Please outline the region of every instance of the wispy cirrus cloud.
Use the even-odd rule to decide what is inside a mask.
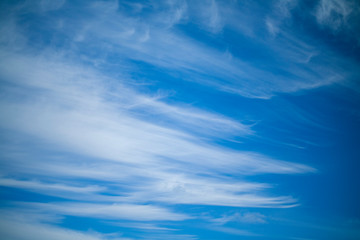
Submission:
[[[261,224],[266,223],[266,216],[263,215],[263,214],[255,212],[247,212],[241,213],[237,212],[237,213],[226,215],[223,216],[219,218],[216,218],[212,219],[213,222],[217,224],[223,225],[229,222],[237,222],[255,224]]]
[[[0,118],[1,128],[17,134],[8,137],[11,141],[2,144],[2,148],[6,150],[3,156],[12,161],[3,162],[1,185],[74,201],[74,203],[30,203],[22,207],[26,209],[59,216],[72,216],[111,220],[152,221],[183,221],[189,218],[186,214],[176,213],[169,210],[168,204],[190,204],[247,207],[290,207],[297,202],[291,197],[267,196],[264,190],[269,189],[269,185],[224,176],[224,174],[236,174],[251,175],[259,173],[279,173],[283,174],[313,172],[313,168],[300,164],[276,160],[261,154],[253,152],[237,151],[217,145],[203,137],[220,138],[224,136],[253,134],[251,127],[221,115],[204,111],[196,108],[170,105],[160,98],[144,95],[125,85],[121,78],[116,81],[95,69],[89,68],[82,64],[69,63],[63,57],[49,57],[48,53],[38,56],[3,52],[1,75],[3,79],[2,96],[0,101],[1,111],[6,114]],[[16,139],[32,138],[32,143],[24,145]],[[88,182],[100,181],[101,187],[92,185]],[[55,148],[57,153],[53,156],[42,152],[52,153]],[[71,184],[71,179],[76,179],[76,184]],[[157,203],[153,207],[149,202]]]
[[[129,238],[123,238],[119,236],[115,237],[109,236],[108,235],[90,231],[88,232],[84,232],[72,230],[47,224],[37,223],[24,221],[20,221],[10,220],[5,218],[0,220],[0,230],[2,238],[8,239],[21,240],[28,240],[33,239],[35,235],[37,239],[42,240],[49,239],[58,240],[62,239],[77,240],[107,240],[111,239],[116,240],[132,240]]]
[[[95,186],[87,186],[83,187],[71,186],[63,184],[55,183],[53,184],[49,183],[45,183],[38,181],[33,180],[27,181],[8,178],[0,178],[0,184],[1,186],[17,188],[21,188],[26,190],[38,192],[42,192],[44,194],[50,194],[50,196],[52,192],[59,193],[59,196],[64,196],[62,195],[66,192],[72,192],[82,194],[90,193],[99,192],[104,190],[104,188],[99,186],[93,185]]]
[[[316,17],[318,24],[328,27],[333,30],[335,31],[342,27],[346,25],[348,20],[347,19],[353,10],[352,3],[352,1],[327,0],[321,0],[318,5],[316,11]]]
[[[180,221],[192,218],[186,214],[176,213],[165,208],[147,204],[148,205],[126,204],[116,204],[118,203],[110,204],[93,203],[81,202],[72,203],[64,202],[55,202],[53,203],[20,203],[20,206],[23,206],[27,209],[32,209],[41,213],[46,213],[63,215],[68,216],[88,217],[92,218],[110,220],[117,220],[121,219],[124,220],[147,221]]]
[[[254,233],[246,230],[242,230],[237,228],[226,227],[222,226],[212,226],[212,230],[221,232],[233,235],[241,236],[245,236],[258,237],[262,235],[256,234]]]
[[[3,126],[12,129],[16,129],[36,137],[50,142],[67,151],[103,159],[94,162],[96,169],[91,165],[76,164],[73,160],[47,163],[47,160],[34,160],[33,167],[25,170],[39,174],[51,175],[56,174],[107,180],[126,183],[134,178],[144,179],[146,183],[143,188],[136,186],[139,182],[135,182],[135,187],[127,200],[142,201],[138,199],[154,200],[164,202],[240,206],[249,206],[274,205],[293,202],[292,198],[272,198],[262,197],[247,193],[266,188],[264,184],[238,183],[238,187],[233,187],[231,182],[218,183],[220,179],[199,177],[194,174],[201,172],[205,174],[220,174],[230,172],[239,172],[244,174],[261,173],[299,173],[314,170],[303,165],[274,160],[256,153],[233,151],[211,145],[187,133],[176,131],[145,122],[129,113],[118,115],[109,114],[114,108],[97,94],[91,95],[89,90],[85,93],[65,85],[60,86],[55,83],[54,87],[46,85],[38,90],[46,94],[51,94],[53,100],[45,103],[37,100],[28,102],[20,105],[12,101],[3,102],[3,111],[7,113],[7,117],[2,119]],[[13,180],[6,183],[24,187],[32,185],[33,190],[42,190],[38,187],[34,186],[33,182],[21,184],[14,184],[21,182]],[[185,174],[174,178],[180,170]],[[192,164],[194,168],[188,169],[187,164]],[[38,95],[34,99],[43,98]],[[58,98],[56,91],[60,91]],[[240,191],[244,195],[237,195]],[[6,118],[12,119],[10,123]],[[17,172],[24,169],[13,170]],[[65,98],[69,93],[69,99]],[[200,163],[195,161],[201,159]],[[40,170],[36,165],[41,166]]]
[[[53,240],[62,239],[101,240],[132,240],[129,238],[122,237],[122,232],[106,233],[101,233],[90,229],[90,228],[84,231],[73,230],[60,226],[56,226],[53,224],[63,220],[53,214],[44,214],[39,212],[35,212],[30,210],[18,209],[15,211],[12,209],[0,210],[3,217],[0,221],[0,233],[2,238],[18,240],[29,240],[34,238],[35,235],[37,239],[55,239]]]
[[[134,162],[135,157],[144,163],[154,163],[163,161],[162,157],[174,158],[184,163],[191,161],[189,157],[196,157],[203,160],[195,165],[213,168],[214,166],[221,172],[216,159],[224,159],[221,164],[224,168],[231,167],[235,164],[247,171],[274,172],[295,172],[312,169],[304,166],[272,160],[255,153],[238,152],[219,148],[210,145],[185,131],[179,131],[166,127],[159,126],[151,121],[144,121],[141,114],[152,115],[146,113],[133,111],[134,102],[141,111],[141,105],[156,112],[164,113],[165,121],[167,116],[180,122],[175,126],[188,125],[192,128],[203,128],[210,132],[219,127],[230,132],[239,131],[239,135],[252,133],[249,127],[219,115],[209,114],[203,111],[190,108],[173,107],[137,94],[125,87],[116,84],[108,78],[104,78],[89,69],[75,68],[55,62],[49,64],[40,58],[30,59],[19,57],[16,62],[12,62],[12,57],[8,55],[3,63],[2,75],[9,79],[16,79],[13,83],[20,85],[17,92],[30,100],[20,103],[13,100],[4,100],[2,104],[3,112],[7,113],[2,119],[2,124],[8,128],[21,130],[74,150],[79,153],[100,157],[125,163]],[[24,79],[11,67],[15,65],[28,75]],[[111,87],[126,94],[112,93]],[[54,75],[54,70],[49,71],[45,69],[57,69],[59,75]],[[29,96],[28,88],[34,88]],[[144,104],[137,99],[145,99]],[[98,136],[94,138],[88,138],[89,135]],[[131,161],[126,157],[132,155]],[[48,100],[48,95],[52,97],[51,101]],[[35,65],[31,62],[41,63]]]
[[[86,52],[91,50],[93,57],[83,56],[86,60],[103,67],[107,58],[117,56],[113,67],[121,67],[118,64],[134,60],[146,63],[160,68],[167,72],[177,72],[182,74],[185,80],[216,88],[220,90],[254,98],[269,98],[279,92],[293,92],[304,89],[310,89],[340,81],[344,79],[341,69],[334,67],[332,72],[325,71],[324,66],[328,66],[330,61],[326,61],[331,51],[324,49],[318,50],[316,45],[309,47],[313,49],[307,52],[305,57],[301,60],[305,63],[297,66],[304,51],[303,47],[305,43],[300,39],[293,41],[287,41],[291,36],[279,37],[271,43],[265,36],[259,36],[257,42],[271,53],[279,57],[275,60],[278,64],[275,66],[271,65],[260,68],[249,62],[237,57],[242,50],[238,46],[222,45],[224,51],[220,51],[200,43],[181,32],[163,25],[162,22],[170,23],[174,26],[181,23],[179,19],[189,22],[197,17],[198,11],[192,10],[187,10],[187,3],[183,1],[172,1],[168,3],[137,3],[95,2],[91,3],[85,8],[78,8],[83,18],[64,19],[47,16],[52,22],[59,23],[49,26],[56,34],[67,36],[68,41],[53,39],[68,47],[74,52]],[[232,18],[237,18],[252,10],[247,3],[243,5],[244,12],[237,12],[236,8],[230,4],[220,3],[211,0],[210,8],[215,10],[204,11],[209,13],[211,20],[205,20],[206,24],[211,24],[213,29],[219,28],[219,18],[225,24],[231,26],[230,22]],[[290,17],[290,11],[297,4],[287,1],[280,1],[273,9],[279,9],[272,18],[267,17],[267,22],[261,21],[262,28],[270,27],[274,33],[279,33],[279,20]],[[283,74],[274,74],[267,69],[277,67]],[[248,13],[243,17],[247,19],[259,18]],[[312,55],[317,57],[317,61],[307,64]],[[130,10],[139,13],[133,15],[125,14]],[[161,21],[172,16],[175,20]],[[291,52],[283,50],[284,43]],[[254,28],[260,31],[258,23]],[[232,58],[228,57],[229,48]],[[29,29],[18,29],[25,32]],[[181,13],[174,15],[173,11]],[[147,13],[140,16],[143,11]],[[87,17],[90,13],[91,19]]]
[[[275,208],[297,207],[299,201],[290,195],[273,193],[274,185],[253,176],[267,174],[295,174],[316,172],[311,166],[268,156],[256,148],[247,151],[239,147],[218,143],[225,139],[244,138],[258,134],[251,125],[210,109],[180,101],[170,101],[171,89],[166,87],[167,81],[175,82],[173,90],[176,94],[178,84],[184,84],[182,92],[194,86],[205,86],[207,90],[229,93],[251,99],[267,101],[279,93],[292,93],[343,81],[353,66],[344,59],[339,60],[331,50],[288,30],[292,12],[297,6],[297,2],[277,1],[270,14],[260,4],[237,6],[235,2],[210,1],[200,14],[199,10],[203,3],[191,4],[187,1],[137,1],[93,1],[83,6],[63,1],[32,4],[28,1],[10,8],[1,23],[0,71],[1,83],[0,112],[0,125],[3,136],[0,186],[56,198],[47,204],[36,200],[16,205],[15,211],[33,211],[40,215],[50,215],[61,218],[76,217],[110,221],[108,225],[116,225],[114,221],[131,221],[129,227],[145,231],[164,231],[149,238],[154,239],[197,239],[192,235],[166,235],[177,228],[164,227],[164,221],[181,222],[199,218],[199,214],[186,213],[189,206],[205,206]],[[207,220],[216,231],[237,235],[258,236],[254,233],[225,226],[228,222],[251,223],[266,223],[266,217],[259,213],[240,213]],[[38,231],[48,238],[106,239],[106,236],[70,231],[49,224],[50,220],[24,224],[29,232]],[[291,111],[294,126],[299,122],[307,126],[322,126],[318,122],[294,107],[282,108]],[[214,44],[206,44],[182,28],[186,23],[197,31],[206,31],[201,37],[214,41],[214,36],[223,34],[224,38]],[[235,32],[240,44],[227,43],[228,31]],[[26,235],[18,235],[10,228],[3,232],[16,239],[27,239]],[[146,90],[142,85],[156,86],[161,82],[165,90],[154,91]],[[148,68],[157,70],[155,75],[139,77]],[[6,220],[0,223],[5,229],[10,223],[17,227],[20,223]],[[318,23],[326,23],[327,8],[320,15],[325,18]],[[242,19],[242,26],[236,26],[232,19]],[[180,205],[186,210],[171,210]],[[249,44],[254,50],[246,49]],[[51,230],[56,236],[49,235]]]
[[[1,185],[74,201],[76,203],[28,203],[24,208],[47,214],[62,216],[73,216],[112,220],[153,221],[161,220],[182,221],[190,218],[186,214],[174,213],[162,204],[189,204],[246,207],[290,207],[297,202],[291,197],[268,196],[264,191],[271,185],[224,176],[227,174],[241,174],[245,176],[260,173],[280,173],[285,174],[311,172],[315,170],[305,165],[276,160],[261,154],[252,152],[238,151],[219,146],[203,138],[203,136],[221,137],[234,134],[243,135],[252,134],[251,127],[223,116],[192,107],[173,106],[160,99],[142,94],[125,85],[121,79],[116,81],[94,69],[78,64],[66,62],[63,58],[31,55],[22,55],[3,52],[1,75],[3,79],[2,96],[0,101],[1,111],[7,113],[0,118],[1,127],[17,134],[8,137],[16,142],[9,148],[9,143],[3,143],[2,148],[6,150],[3,156],[12,161],[3,162]],[[23,145],[16,139],[31,137],[32,143]],[[88,181],[101,181],[101,187],[90,185]],[[76,184],[69,184],[69,178],[76,179]],[[56,157],[41,152],[52,153],[56,149]],[[151,206],[148,202],[153,202],[160,206]],[[224,130],[213,133],[218,127]],[[37,147],[28,152],[33,145]],[[164,124],[157,123],[160,119]]]

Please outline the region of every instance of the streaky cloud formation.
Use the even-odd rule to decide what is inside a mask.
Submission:
[[[350,15],[353,10],[351,5],[356,3],[349,1],[327,0],[321,0],[317,8],[316,14],[316,18],[319,24],[324,25],[334,30],[338,30],[340,28],[345,25],[347,25],[348,16]]]
[[[167,220],[170,221],[179,221],[184,220],[191,217],[185,215],[171,212],[166,209],[154,206],[148,205],[122,204],[104,204],[79,202],[77,203],[60,203],[58,202],[53,204],[43,203],[38,203],[26,204],[29,208],[38,209],[41,211],[47,211],[50,213],[59,213],[64,215],[75,216],[81,216],[98,218],[103,219],[112,219],[110,220],[122,219],[140,221]]]
[[[28,240],[33,239],[35,235],[38,240],[52,239],[57,240],[64,239],[75,240],[98,240],[109,239],[126,240],[130,240],[130,238],[125,238],[117,237],[115,238],[100,234],[101,233],[91,232],[85,233],[54,226],[46,224],[35,223],[2,219],[1,222],[1,236],[7,239],[22,240]],[[21,229],[21,231],[18,230]]]
[[[194,1],[178,0],[156,1],[98,0],[86,1],[40,1],[22,0],[17,2],[3,1],[0,6],[0,189],[3,197],[0,211],[4,217],[0,222],[0,238],[20,240],[33,239],[120,239],[230,239],[263,237],[269,239],[324,239],[333,228],[325,227],[317,232],[307,225],[296,229],[293,224],[320,213],[319,199],[334,197],[319,183],[326,182],[321,177],[333,174],[339,185],[351,185],[332,172],[334,167],[351,175],[351,169],[346,167],[357,154],[350,143],[342,150],[338,138],[356,142],[358,109],[359,45],[359,35],[355,33],[360,6],[356,1],[320,0],[312,3],[300,0],[250,1]],[[355,239],[360,233],[347,226],[337,231],[337,237]],[[323,215],[321,219],[327,226],[335,225]],[[354,133],[344,134],[347,123]],[[347,217],[360,218],[360,216],[343,213]],[[339,164],[339,156],[344,159],[344,165]],[[330,203],[323,208],[331,209]],[[337,186],[333,181],[328,186]],[[281,231],[290,226],[291,230]]]

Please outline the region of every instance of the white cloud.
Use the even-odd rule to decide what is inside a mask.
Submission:
[[[53,190],[57,191],[72,192],[86,193],[91,192],[98,192],[104,190],[104,188],[99,186],[87,186],[83,187],[69,186],[62,184],[50,184],[44,183],[37,181],[28,181],[20,180],[5,178],[0,178],[0,185],[2,186],[20,188],[44,191],[48,192]]]
[[[131,240],[127,238],[109,238],[99,233],[91,232],[83,232],[71,230],[46,224],[34,223],[35,222],[17,221],[9,220],[6,218],[2,218],[0,221],[0,234],[3,239],[20,240],[31,240],[35,238],[39,240],[47,240],[51,239],[54,240],[65,240],[63,239],[72,240],[105,240],[109,239],[116,240]]]
[[[204,14],[204,22],[212,32],[217,32],[221,31],[223,26],[222,19],[221,20],[222,17],[216,0],[208,0],[210,1],[206,1],[204,5],[202,11],[203,16]]]
[[[61,28],[52,29],[55,35],[66,35],[68,40],[65,44],[69,45],[69,50],[74,56],[78,56],[77,51],[86,52],[90,50],[94,52],[96,57],[82,56],[97,65],[103,66],[109,54],[116,55],[119,61],[127,64],[125,69],[123,64],[116,69],[122,68],[124,72],[133,70],[130,61],[135,60],[142,61],[165,70],[179,72],[184,75],[183,80],[195,82],[215,88],[219,90],[254,98],[269,98],[280,92],[293,92],[304,89],[309,89],[329,84],[334,81],[340,81],[344,78],[328,79],[335,74],[321,69],[322,64],[313,64],[295,68],[286,66],[275,66],[294,76],[290,78],[274,74],[264,68],[260,68],[235,56],[228,58],[223,52],[201,43],[174,30],[168,24],[172,26],[182,20],[189,22],[199,19],[201,4],[194,4],[189,16],[186,1],[170,1],[170,4],[161,2],[140,6],[136,5],[136,9],[147,9],[147,14],[141,17],[136,14],[132,17],[120,10],[117,2],[97,2],[84,9],[79,9],[80,16],[91,15],[91,18],[56,19],[64,23]],[[210,28],[218,31],[226,24],[232,26],[231,19],[242,19],[242,23],[254,28],[263,23],[253,20],[256,16],[250,15],[251,9],[247,9],[248,4],[244,4],[244,12],[233,11],[234,6],[220,2],[212,1],[208,5],[209,11],[203,11],[209,15],[206,21]],[[272,50],[274,45],[275,54],[289,63],[299,63],[298,59],[288,59],[288,52],[282,50],[293,46],[286,44],[269,43],[265,38],[264,42],[257,40],[261,46],[269,46]],[[292,1],[279,1],[279,15],[286,17],[293,6]],[[278,32],[279,27],[274,19],[267,18],[268,27],[274,34]],[[293,48],[291,56],[302,50]],[[182,16],[175,19],[165,20],[177,15]],[[18,32],[27,32],[19,26]],[[321,55],[321,60],[327,57]],[[174,14],[178,11],[182,14]],[[161,22],[167,23],[163,26]]]
[[[96,196],[99,192],[103,192],[107,189],[105,187],[101,187],[97,185],[85,185],[75,186],[59,183],[49,183],[33,180],[25,181],[27,180],[20,180],[8,178],[0,178],[0,186],[15,188],[18,188],[47,195],[70,199],[78,199],[91,198]]]
[[[316,11],[316,17],[318,24],[328,27],[331,29],[335,31],[347,24],[347,19],[350,14],[351,14],[352,10],[351,1],[335,0],[321,0],[318,5]]]
[[[33,209],[41,213],[60,214],[58,215],[84,217],[111,220],[123,220],[146,221],[181,221],[192,218],[186,214],[176,213],[165,208],[151,205],[144,205],[116,203],[110,204],[97,203],[75,202],[67,203],[69,202],[56,202],[54,203],[24,203],[19,205],[29,209]]]
[[[177,231],[178,229],[171,228],[158,226],[159,225],[149,223],[133,222],[120,223],[116,222],[114,222],[110,223],[110,224],[122,227],[139,229],[145,231],[153,232],[158,231]]]
[[[275,36],[280,32],[281,28],[282,22],[287,20],[287,19],[291,18],[291,10],[297,6],[298,2],[297,0],[277,0],[279,1],[275,1],[272,12],[271,12],[270,16],[266,16],[265,23],[267,28],[269,32],[273,37]]]
[[[237,228],[226,227],[222,226],[213,226],[212,225],[211,230],[216,231],[222,232],[233,235],[244,236],[252,236],[257,237],[262,235],[260,235],[256,234],[246,230],[242,230]]]
[[[62,24],[52,26],[55,40],[58,34],[66,36],[64,49],[35,50],[27,45],[26,28],[16,25],[16,11],[9,27],[1,27],[0,33],[11,33],[1,37],[5,46],[0,51],[0,76],[3,82],[0,103],[0,127],[6,130],[12,142],[2,143],[3,156],[0,185],[73,200],[72,203],[30,203],[21,205],[29,210],[35,210],[42,214],[85,217],[110,220],[155,221],[181,221],[191,218],[187,215],[171,211],[163,205],[189,204],[243,207],[293,207],[298,202],[290,196],[273,196],[268,192],[272,185],[250,181],[247,176],[261,173],[290,174],[314,172],[313,168],[305,165],[282,161],[257,153],[230,149],[213,143],[219,139],[255,135],[250,126],[220,114],[183,104],[169,104],[165,94],[144,94],[133,87],[139,82],[130,77],[134,67],[130,61],[142,61],[165,71],[182,72],[186,81],[192,81],[247,97],[270,98],[276,92],[291,92],[323,85],[330,81],[321,71],[319,79],[308,72],[319,67],[297,68],[291,72],[307,81],[279,77],[229,54],[213,49],[175,31],[173,27],[191,17],[186,1],[168,1],[167,6],[155,2],[151,5],[113,2],[96,2],[79,11],[80,15],[91,15],[91,19],[58,19]],[[48,225],[24,223],[27,233],[40,231],[39,238],[54,239],[98,239],[102,237],[71,231]],[[212,1],[205,15],[209,30],[219,33],[228,20],[221,2]],[[289,57],[293,63],[313,52],[311,47],[299,51],[301,43],[294,42],[293,46],[298,55]],[[121,10],[121,4],[128,4],[135,15],[146,10],[151,12],[148,18],[130,17]],[[262,216],[248,213],[237,217],[238,222],[262,222]],[[109,65],[108,54],[113,54],[120,61],[114,64],[117,70],[116,75],[104,70],[104,65]],[[8,230],[8,238],[27,239],[27,235]],[[217,230],[245,236],[249,233],[222,227]],[[169,230],[149,224],[136,226],[145,229]],[[47,11],[55,11],[61,8],[62,4],[46,5]],[[93,49],[95,57],[81,53]],[[101,182],[101,187],[86,182]],[[179,234],[178,238],[196,238]],[[338,82],[342,77],[335,77]],[[76,184],[69,184],[75,179]]]
[[[129,111],[129,106],[134,106],[134,102],[141,105],[137,99],[146,98],[120,85],[114,85],[113,81],[89,69],[75,68],[71,66],[40,58],[33,59],[20,57],[13,60],[13,56],[9,56],[3,61],[1,72],[3,77],[19,85],[19,93],[30,100],[20,103],[15,100],[4,100],[0,103],[2,111],[7,113],[1,119],[1,124],[6,128],[20,130],[32,135],[45,139],[68,150],[87,155],[127,163],[157,164],[162,162],[164,157],[173,159],[185,163],[190,162],[196,166],[224,171],[269,172],[281,173],[311,171],[311,168],[296,164],[272,160],[259,154],[231,151],[207,144],[189,133],[161,126],[145,120],[140,113]],[[150,99],[145,101],[146,106],[171,118],[177,120],[176,125],[186,124],[193,128],[200,128],[211,132],[218,127],[227,131],[237,131],[241,134],[250,132],[248,127],[229,119],[192,108],[188,109],[170,106]],[[109,88],[116,88],[116,96]],[[33,88],[33,92],[27,92],[29,87]],[[194,163],[193,159],[202,159]],[[25,78],[22,72],[27,73]],[[112,100],[107,100],[110,95]]]
[[[149,183],[135,189],[139,190],[131,194],[126,199],[132,202],[141,199],[147,199],[152,201],[176,204],[188,204],[211,205],[225,206],[244,207],[292,207],[296,200],[290,197],[275,197],[261,196],[261,192],[266,188],[270,187],[265,184],[246,182],[238,182],[228,179],[223,181],[221,178],[199,177],[183,176],[174,174]]]
[[[229,222],[238,222],[242,223],[259,224],[266,223],[266,218],[263,214],[255,212],[245,212],[241,213],[237,212],[237,213],[221,216],[223,217],[211,219],[211,221],[217,224],[223,225]]]
[[[296,201],[290,197],[269,197],[260,193],[267,185],[242,181],[236,181],[232,178],[222,179],[222,174],[238,174],[249,175],[259,173],[296,173],[313,172],[313,168],[300,164],[276,160],[257,153],[237,151],[215,145],[203,139],[204,135],[220,137],[231,134],[244,135],[253,133],[249,127],[226,117],[191,107],[173,106],[158,99],[141,94],[123,85],[124,79],[114,80],[89,67],[71,62],[59,57],[39,56],[24,56],[13,54],[5,54],[1,61],[1,76],[14,88],[4,88],[5,95],[0,100],[1,111],[5,114],[0,117],[0,125],[4,128],[23,134],[29,135],[45,149],[56,149],[69,154],[77,154],[90,158],[85,161],[62,157],[49,161],[48,156],[33,157],[32,164],[28,164],[29,154],[6,163],[7,174],[32,174],[45,177],[44,184],[31,181],[4,180],[3,184],[51,195],[72,199],[85,200],[73,192],[78,188],[59,184],[45,184],[50,176],[64,177],[69,176],[87,179],[106,180],[113,184],[127,186],[123,196],[106,189],[113,195],[106,197],[94,189],[79,185],[79,190],[88,191],[94,201],[103,201],[138,202],[155,201],[165,203],[199,204],[232,206],[273,207],[292,206]],[[160,120],[164,126],[155,123]],[[17,95],[12,95],[15,88]],[[198,176],[202,174],[213,177]]]
[[[272,36],[276,36],[278,34],[279,30],[278,26],[277,25],[274,21],[274,20],[268,17],[265,21],[267,29]]]
[[[165,239],[180,240],[195,240],[199,239],[196,235],[184,234],[178,234],[160,233],[150,233],[140,237],[143,237],[144,239],[161,240]]]

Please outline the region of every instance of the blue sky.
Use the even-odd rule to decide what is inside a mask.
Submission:
[[[360,6],[357,0],[317,0],[222,1],[214,0],[192,1],[181,0],[113,1],[41,0],[37,1],[13,0],[0,2],[0,178],[1,206],[0,239],[19,240],[39,239],[114,240],[147,239],[250,239],[287,239],[291,240],[336,239],[360,239],[360,177],[358,173],[360,156]]]

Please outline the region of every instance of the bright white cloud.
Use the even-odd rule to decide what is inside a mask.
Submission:
[[[12,88],[5,88],[6,97],[0,101],[1,111],[7,114],[0,116],[0,126],[35,137],[39,143],[45,141],[44,148],[48,146],[69,153],[90,157],[87,164],[83,164],[83,160],[76,161],[63,158],[50,162],[48,158],[43,156],[39,159],[34,159],[30,167],[27,163],[27,159],[16,159],[12,168],[14,173],[25,172],[49,177],[55,174],[63,177],[68,176],[109,181],[113,184],[126,185],[130,183],[121,194],[112,193],[113,197],[106,197],[94,191],[90,193],[94,201],[119,202],[140,202],[153,201],[176,204],[197,204],[251,207],[290,206],[296,201],[290,197],[268,197],[259,193],[268,186],[263,184],[235,181],[230,178],[221,181],[221,174],[238,174],[249,175],[259,173],[299,173],[315,171],[310,167],[299,164],[275,160],[257,153],[236,151],[217,146],[201,139],[202,134],[219,136],[225,134],[215,129],[224,130],[226,137],[231,132],[241,134],[252,134],[249,127],[226,117],[196,109],[192,107],[186,108],[167,104],[163,101],[143,95],[125,86],[120,78],[117,82],[93,69],[67,62],[62,58],[52,59],[45,55],[39,57],[8,54],[2,59],[1,76],[17,89],[16,98],[12,94]],[[4,184],[44,193],[46,189],[51,190],[46,194],[81,200],[86,200],[73,193],[63,194],[75,189],[74,187],[52,184],[41,184],[31,181],[4,180]],[[171,119],[175,125],[167,124],[161,126],[155,122],[159,120]],[[90,190],[85,186],[80,186],[82,190]],[[19,102],[17,96],[25,100]],[[173,129],[177,126],[184,126],[183,128]],[[205,174],[213,177],[198,176]],[[150,113],[158,113],[156,117]]]
[[[242,19],[253,28],[258,28],[259,22],[252,19],[261,17],[249,14],[248,4],[243,4],[243,12],[235,11],[230,3],[211,1],[201,11],[197,9],[187,10],[187,3],[183,1],[173,1],[148,4],[133,4],[125,2],[123,4],[137,12],[145,11],[150,13],[143,16],[134,13],[134,16],[127,14],[118,3],[114,2],[96,2],[79,11],[84,18],[62,19],[56,19],[60,26],[53,26],[53,32],[66,35],[70,42],[66,42],[71,53],[76,55],[76,50],[87,51],[91,48],[96,54],[96,58],[83,57],[88,61],[100,66],[104,65],[109,52],[116,55],[119,61],[127,64],[126,68],[122,65],[125,73],[129,67],[133,70],[129,60],[135,60],[144,62],[168,71],[174,71],[184,74],[184,80],[198,83],[225,91],[253,98],[269,98],[279,92],[294,92],[305,89],[310,89],[336,82],[342,81],[341,72],[321,69],[327,57],[327,51],[317,57],[323,60],[316,64],[297,66],[275,66],[286,72],[288,76],[275,75],[264,68],[260,68],[235,56],[228,58],[224,51],[216,50],[178,32],[169,27],[183,20],[191,23],[191,18],[198,19],[197,15],[204,13],[206,16],[204,21],[213,31],[217,31],[227,24],[232,28],[232,19]],[[270,46],[270,50],[286,63],[298,64],[302,60],[290,58],[303,52],[301,46],[289,44],[284,40],[285,44],[276,42],[269,44],[268,39],[260,40],[258,44]],[[279,22],[290,15],[290,10],[296,5],[296,1],[279,1],[276,14],[271,18],[264,16],[261,25],[265,23],[272,34],[279,34]],[[285,45],[285,49],[294,47],[289,58],[288,52],[283,51]],[[191,7],[201,8],[201,4],[195,4]],[[92,18],[85,18],[89,13]],[[20,28],[17,33],[25,31]],[[331,77],[337,75],[336,79]],[[13,41],[8,41],[9,45]],[[161,23],[166,22],[165,26]]]
[[[140,61],[167,72],[181,73],[185,80],[248,97],[268,99],[279,92],[294,92],[304,89],[309,89],[340,81],[344,78],[343,72],[326,64],[331,57],[329,52],[322,53],[316,47],[282,31],[280,21],[289,17],[293,5],[288,1],[280,1],[278,14],[261,21],[272,35],[269,49],[278,55],[285,65],[278,68],[287,72],[286,77],[242,60],[229,50],[221,51],[201,43],[175,29],[176,25],[196,18],[194,9],[185,1],[172,0],[165,3],[154,1],[149,4],[126,2],[92,2],[85,8],[78,9],[81,17],[57,19],[50,28],[55,42],[58,34],[63,37],[64,49],[50,45],[47,50],[36,50],[30,46],[26,33],[29,29],[17,23],[19,12],[26,11],[24,6],[10,12],[5,24],[0,24],[1,43],[6,47],[0,48],[0,76],[2,82],[0,104],[0,127],[6,130],[12,142],[2,143],[3,155],[0,185],[75,201],[69,202],[18,204],[27,211],[35,211],[40,215],[71,216],[110,220],[130,220],[135,222],[132,228],[169,231],[170,229],[138,221],[182,221],[195,217],[172,211],[170,206],[178,204],[207,205],[238,207],[292,207],[297,205],[297,200],[290,196],[275,196],[270,193],[273,185],[252,181],[250,177],[257,174],[292,174],[314,172],[313,168],[306,165],[274,159],[261,153],[236,150],[215,144],[216,140],[256,135],[251,126],[218,113],[183,104],[175,104],[167,101],[167,93],[144,94],[135,87],[142,82],[131,78],[131,72],[137,70],[132,61]],[[16,240],[28,239],[34,232],[39,232],[39,239],[107,239],[101,235],[71,231],[40,223],[21,223],[11,220],[2,220],[1,224],[3,235]],[[199,16],[204,28],[216,35],[228,27],[250,38],[256,35],[251,26],[235,27],[230,22],[234,16],[254,22],[257,17],[231,9],[231,4],[213,0]],[[265,223],[265,216],[255,213],[242,213],[213,220],[223,224],[231,221],[247,223]],[[64,1],[44,2],[30,8],[32,13],[39,11],[45,15],[66,5]],[[217,225],[215,230],[238,235],[254,235],[249,232]],[[318,15],[327,22],[328,7]],[[170,238],[195,239],[189,235],[178,235]],[[163,238],[167,235],[154,235],[152,239]],[[92,49],[94,56],[82,54]],[[14,231],[23,224],[24,232]],[[150,13],[144,17],[139,16],[144,10]],[[314,57],[318,57],[316,64],[309,64]],[[109,63],[108,58],[116,58],[116,63]],[[117,69],[116,75],[111,72],[112,66]],[[264,44],[264,39],[258,39],[259,44]],[[110,71],[103,66],[111,65]],[[22,142],[26,137],[32,140]]]

